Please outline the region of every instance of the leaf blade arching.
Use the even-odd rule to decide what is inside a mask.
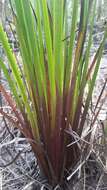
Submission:
[[[104,44],[107,37],[107,32],[106,30],[101,44],[99,49],[97,50],[99,50],[99,54],[97,54],[97,58],[95,67],[91,82],[91,85],[90,85],[87,97],[85,104],[85,106],[82,116],[79,128],[79,134],[81,134],[83,125],[84,125],[86,116],[90,102],[92,95],[95,84],[96,79],[100,64],[101,59],[102,57],[102,53],[104,48]]]
[[[35,122],[34,121],[32,117],[31,111],[28,101],[26,93],[26,90],[23,82],[21,78],[20,72],[16,61],[15,56],[12,51],[9,45],[7,37],[4,31],[3,32],[3,28],[1,24],[0,27],[0,41],[1,41],[6,54],[9,61],[10,67],[12,70],[13,76],[16,82],[19,89],[21,95],[23,99],[23,101],[26,106],[26,110],[28,113],[30,121],[32,124],[32,126],[34,126],[33,123],[31,122]],[[37,126],[36,128],[34,127],[35,135],[37,135],[37,140],[39,137]]]

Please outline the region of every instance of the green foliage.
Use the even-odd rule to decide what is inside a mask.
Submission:
[[[7,37],[3,29],[2,25],[0,25],[0,40],[3,46],[6,55],[8,59],[9,65],[12,71],[10,76],[8,72],[7,66],[0,57],[0,65],[10,86],[11,91],[13,95],[13,98],[8,94],[1,84],[0,89],[14,112],[16,119],[15,121],[1,109],[0,112],[18,127],[29,141],[41,167],[49,182],[53,184],[62,183],[63,181],[65,169],[70,169],[77,161],[81,154],[81,151],[76,142],[70,147],[66,146],[75,141],[74,132],[81,137],[89,108],[102,54],[105,40],[107,36],[107,30],[105,30],[104,36],[100,45],[91,63],[90,62],[90,54],[92,43],[92,36],[95,16],[96,0],[91,3],[90,0],[82,0],[80,4],[78,0],[72,0],[72,19],[69,27],[67,15],[68,9],[66,0],[52,0],[49,7],[48,0],[36,0],[35,4],[31,4],[30,0],[12,0],[11,3],[14,4],[13,13],[18,39],[20,46],[20,53],[22,60],[22,70],[24,78],[21,75],[21,71],[14,52],[10,48]],[[87,34],[87,26],[89,26],[89,31]],[[93,125],[95,121],[95,117],[93,117]],[[70,35],[67,33],[70,29]],[[89,134],[87,139],[90,140]],[[78,17],[80,18],[79,23],[78,22]]]

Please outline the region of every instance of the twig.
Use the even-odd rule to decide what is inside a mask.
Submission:
[[[3,165],[0,165],[1,168],[7,168],[5,167],[9,166],[15,162],[23,151],[19,151],[19,152],[12,161],[7,164]]]

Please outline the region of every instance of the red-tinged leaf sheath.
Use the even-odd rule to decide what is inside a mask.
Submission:
[[[99,104],[102,97],[104,91],[107,83],[107,79],[106,79],[103,86],[99,96],[96,103],[94,110],[94,114],[96,110],[98,105]]]
[[[16,104],[9,94],[8,94],[2,85],[0,83],[0,90],[4,96],[9,105],[12,109],[12,110],[15,114],[19,122],[19,124],[20,122],[22,126],[23,124],[23,119],[21,115],[17,110]]]
[[[72,113],[73,109],[72,105],[73,106],[74,91],[76,83],[76,78],[79,64],[78,66],[78,64],[80,53],[80,51],[83,39],[83,34],[81,31],[78,36],[77,44],[75,52],[74,64],[73,68],[72,77],[70,85],[69,93],[67,99],[66,114],[67,112],[68,118],[68,123],[71,119],[72,122],[72,115],[69,113]]]
[[[31,129],[31,127],[30,129],[28,122],[27,124],[25,123],[24,122],[22,126],[22,122],[21,124],[17,117],[14,117],[9,114],[8,114],[2,110],[4,109],[2,108],[1,107],[0,112],[4,117],[8,119],[8,121],[9,121],[15,126],[13,127],[17,127],[27,139],[33,139],[33,135]]]
[[[102,44],[101,44],[96,53],[94,57],[90,66],[86,77],[86,81],[89,79],[92,73],[95,66],[98,55],[102,46]]]
[[[86,87],[87,82],[90,77],[92,73],[93,69],[95,66],[97,60],[98,54],[101,48],[101,46],[100,46],[97,51],[94,57],[91,65],[88,71],[87,70],[86,79],[84,77],[84,81],[82,82],[79,96],[76,110],[74,119],[73,124],[73,130],[77,131],[79,124],[81,113],[83,98],[84,93],[85,89],[85,85]]]
[[[54,156],[52,156],[52,161],[55,174],[57,178],[60,178],[61,172],[61,167],[62,169],[61,163],[62,165],[61,160],[63,155],[62,154],[62,147],[63,149],[62,142],[62,134],[61,136],[62,130],[62,109],[63,111],[62,106],[63,106],[62,103],[62,97],[59,96],[58,89],[57,91],[57,100],[56,98],[57,102],[56,109],[55,126],[55,130],[53,131],[52,138],[52,151]]]
[[[74,142],[75,142],[75,140],[72,135],[73,134],[66,134],[66,151],[65,149],[66,153],[66,163],[65,168],[68,169],[75,166],[75,165],[79,159],[80,157],[80,151],[78,147],[77,143],[74,143],[72,147],[72,145],[69,147],[67,147],[68,145]]]
[[[3,108],[0,108],[0,112],[2,116],[6,117],[13,125],[14,123],[14,126],[18,126],[19,124],[18,120],[16,119],[18,118],[15,118],[3,111]]]
[[[52,175],[50,171],[51,171],[47,160],[46,153],[45,151],[44,153],[44,147],[43,149],[42,145],[38,144],[35,143],[37,142],[29,141],[30,145],[31,143],[32,149],[38,161],[39,167],[40,165],[41,173],[42,171],[44,176],[45,175],[49,181],[49,183],[52,183]]]

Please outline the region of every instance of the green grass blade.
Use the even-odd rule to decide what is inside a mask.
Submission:
[[[3,30],[2,26],[0,26],[0,41],[1,41],[6,54],[9,61],[10,67],[12,70],[13,76],[16,82],[18,87],[24,103],[26,108],[26,110],[28,113],[30,122],[31,122],[33,127],[35,131],[35,135],[36,135],[38,139],[39,136],[37,127],[34,127],[35,124],[33,124],[34,120],[32,117],[31,111],[28,100],[26,92],[26,89],[23,82],[21,78],[20,70],[19,69],[14,55],[11,49],[10,48],[7,37],[4,31]]]
[[[16,85],[13,81],[8,71],[8,69],[7,69],[5,64],[3,62],[1,58],[0,61],[0,66],[3,71],[6,78],[9,84],[11,90],[15,98],[15,100],[18,106],[22,112],[24,111],[22,105],[23,107],[23,101],[22,103],[21,98],[19,98],[20,93],[19,95],[17,90]]]
[[[87,111],[89,107],[90,102],[92,95],[95,84],[96,79],[100,64],[101,58],[102,58],[102,54],[104,46],[105,41],[107,37],[107,31],[105,31],[104,37],[100,47],[100,49],[99,53],[97,57],[96,65],[94,71],[94,75],[93,73],[92,80],[89,82],[91,82],[89,88],[89,90],[85,104],[84,111],[82,115],[82,117],[79,129],[79,134],[81,134],[83,126],[85,122]]]
[[[73,49],[74,51],[73,47],[74,48],[76,33],[77,26],[78,10],[78,0],[73,0],[73,5],[71,6],[73,6],[72,21],[71,29],[70,38],[70,43],[68,49],[68,59],[67,64],[65,59],[65,61],[66,69],[65,67],[66,71],[65,76],[65,81],[66,85],[65,85],[66,87],[64,88],[68,89],[70,81],[71,75],[72,63],[73,59],[72,61],[73,57]]]

